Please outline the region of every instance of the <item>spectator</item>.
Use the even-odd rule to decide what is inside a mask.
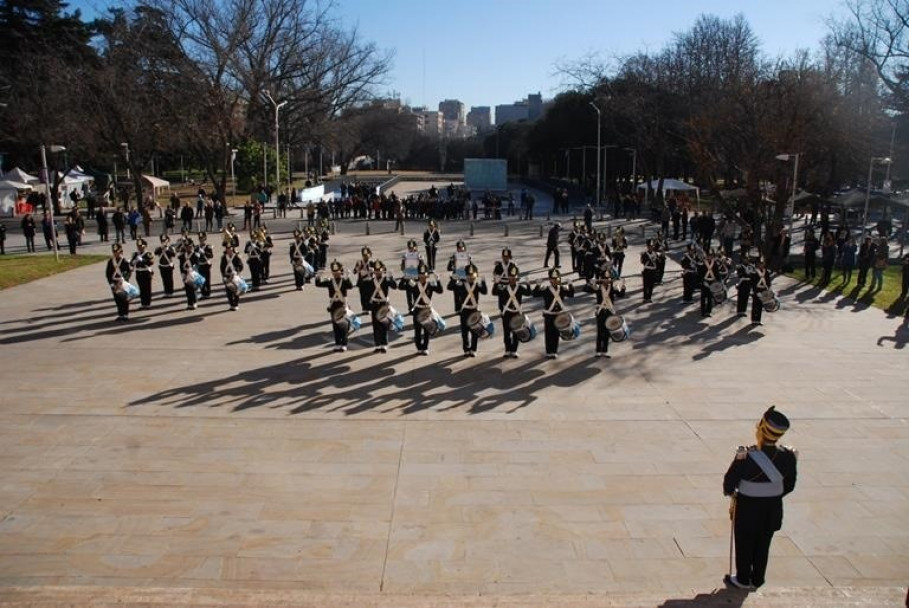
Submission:
[[[35,249],[36,224],[33,217],[30,213],[24,216],[21,223],[22,231],[26,241],[27,252],[34,253]]]
[[[842,283],[845,285],[851,282],[852,273],[856,265],[857,247],[854,237],[849,236],[843,246],[842,257],[841,256],[843,277]]]

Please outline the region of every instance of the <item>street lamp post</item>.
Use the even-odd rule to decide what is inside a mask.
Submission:
[[[632,153],[632,174],[631,178],[632,184],[631,183],[632,188],[631,195],[636,197],[636,162],[637,152],[636,148],[627,148],[626,146],[625,150]]]
[[[799,160],[802,153],[796,153],[794,154],[780,154],[776,156],[776,159],[784,161],[794,160],[794,166],[792,190],[791,198],[787,207],[789,215],[789,234],[791,239],[794,219],[794,208],[797,189],[797,183]]]
[[[271,102],[274,107],[275,115],[275,144],[276,156],[275,169],[276,173],[275,186],[276,189],[280,189],[281,185],[280,176],[280,165],[279,128],[279,110],[288,103],[287,100],[277,103],[267,90],[265,93],[266,98]]]
[[[601,146],[601,120],[602,116],[601,111],[592,101],[588,104],[597,112],[597,173],[596,196],[596,203],[598,211],[600,203],[599,199],[601,186],[601,169],[602,169],[600,160]]]
[[[130,181],[131,179],[129,160],[129,144],[126,142],[122,142],[121,146],[124,150],[124,154],[126,163],[127,181]]]
[[[46,153],[46,147],[43,143],[40,149],[41,155],[43,176],[45,185],[45,192],[46,198],[45,207],[45,211],[50,211],[50,216],[53,247],[56,262],[59,262],[59,251],[57,241],[56,225],[54,220],[53,205],[51,197],[50,182],[50,177],[48,169]],[[49,146],[51,153],[57,153],[66,150],[65,146],[57,145],[53,145]]]
[[[231,171],[232,193],[232,198],[235,199],[236,197],[236,189],[235,166],[235,162],[238,149],[231,149]]]
[[[862,220],[862,231],[861,236],[863,241],[866,233],[867,219],[870,199],[871,185],[873,173],[873,168],[875,163],[889,165],[892,160],[888,157],[870,157],[868,177],[866,188],[866,195]]]

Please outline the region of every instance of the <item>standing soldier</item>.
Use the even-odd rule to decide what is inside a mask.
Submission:
[[[714,253],[711,251],[706,254],[704,259],[698,266],[698,275],[701,287],[700,292],[700,311],[702,317],[711,317],[714,303],[712,285],[719,280]]]
[[[268,231],[267,226],[263,225],[259,231],[260,239],[261,278],[263,284],[268,284],[270,276],[270,260],[274,243],[272,238]]]
[[[331,278],[318,277],[314,285],[327,289],[330,301],[328,308],[331,320],[335,344],[334,352],[346,352],[348,343],[349,326],[350,322],[346,315],[347,305],[347,293],[353,286],[350,278],[344,275],[344,266],[335,259],[330,266]]]
[[[614,304],[615,296],[612,279],[608,271],[600,274],[598,279],[585,285],[584,290],[595,295],[597,303],[595,310],[595,316],[597,331],[595,356],[609,358],[608,351],[608,346],[610,339],[610,332],[606,325],[607,319],[616,313]]]
[[[512,328],[514,317],[524,317],[522,309],[522,298],[532,294],[531,287],[526,283],[518,284],[519,270],[517,266],[510,261],[510,250],[506,249],[503,252],[503,264],[507,269],[504,281],[500,280],[494,283],[492,291],[497,297],[503,325],[504,358],[518,358],[517,352],[519,341]],[[508,256],[507,262],[505,254],[507,250]]]
[[[194,275],[199,263],[199,255],[191,239],[187,239],[183,241],[183,248],[178,259],[180,267],[182,280],[187,301],[187,310],[195,310],[197,307],[197,286],[194,279]]]
[[[511,249],[506,247],[501,251],[501,260],[495,263],[493,271],[493,275],[494,283],[499,284],[507,284],[512,272],[511,268],[518,268],[512,258],[512,254]]]
[[[691,303],[693,300],[693,295],[697,286],[698,278],[697,265],[698,267],[697,255],[693,244],[689,243],[681,261],[683,285],[683,303]]]
[[[613,246],[612,244],[613,261],[617,272],[615,276],[621,277],[625,258],[625,251],[629,245],[625,233],[624,228],[620,226],[616,230],[613,236]]]
[[[547,233],[546,252],[544,260],[544,267],[548,267],[550,256],[554,254],[554,268],[560,268],[560,256],[558,247],[561,224],[557,221]]]
[[[556,269],[549,270],[549,286],[536,285],[531,295],[543,298],[544,307],[543,312],[546,356],[549,360],[557,358],[560,337],[560,333],[555,322],[556,316],[565,311],[563,298],[574,296],[574,289],[572,284],[562,285],[560,272]]]
[[[166,234],[160,235],[160,245],[155,251],[155,256],[157,260],[165,297],[172,297],[174,292],[174,269],[176,252],[170,242],[170,237]]]
[[[293,233],[293,239],[289,246],[289,255],[290,261],[293,271],[296,290],[301,291],[303,290],[308,275],[313,272],[313,267],[306,259],[308,248],[306,243],[303,239],[303,234],[299,229],[295,229]]]
[[[736,268],[736,273],[740,279],[736,285],[737,295],[736,309],[738,317],[745,317],[747,314],[748,305],[753,289],[751,278],[755,271],[754,267],[746,257]]]
[[[761,257],[757,262],[751,275],[752,293],[752,298],[751,319],[752,325],[762,326],[761,318],[764,308],[763,301],[758,294],[765,290],[769,290],[772,279],[770,270],[766,268],[766,261]]]
[[[221,258],[220,265],[220,270],[226,290],[226,294],[231,312],[238,310],[241,291],[242,280],[239,275],[243,270],[243,263],[239,255],[237,255],[233,243],[229,242],[225,244],[224,252]]]
[[[740,446],[723,480],[723,494],[732,497],[730,512],[733,521],[736,575],[729,574],[723,579],[727,584],[741,589],[755,590],[764,584],[770,546],[774,533],[782,527],[783,511],[782,497],[792,492],[795,486],[797,473],[797,452],[786,446],[777,446],[777,442],[790,426],[788,418],[771,406],[756,426],[756,444],[748,447]]]
[[[361,311],[366,312],[371,310],[370,299],[372,292],[371,285],[373,270],[372,252],[368,246],[361,247],[361,259],[357,261],[354,267],[354,273],[357,277],[357,285],[359,289],[359,293],[361,306]]]
[[[466,269],[466,279],[462,279],[456,274],[452,275],[447,288],[454,293],[455,305],[455,311],[460,315],[460,326],[464,356],[475,357],[477,349],[478,335],[471,330],[468,322],[471,315],[478,311],[479,295],[488,293],[487,286],[484,279],[478,279],[478,270],[475,265],[469,264]]]
[[[152,277],[154,273],[154,257],[151,252],[147,251],[147,243],[144,238],[139,237],[136,242],[137,250],[133,255],[130,261],[130,266],[135,274],[137,286],[140,293],[141,308],[146,309],[150,308],[152,299]]]
[[[423,261],[422,256],[417,249],[417,242],[414,238],[407,241],[407,250],[402,254],[400,267],[403,274],[403,279],[416,279],[418,276],[418,268],[422,265]],[[407,300],[408,309],[413,308],[413,302],[408,291]]]
[[[430,272],[435,270],[436,255],[438,246],[441,239],[439,230],[435,221],[430,219],[427,229],[424,233],[423,238],[425,246],[426,256],[426,263]]]
[[[259,291],[262,280],[261,243],[257,229],[250,232],[250,237],[245,247],[245,252],[247,256],[247,265],[250,271],[251,287],[252,291]]]

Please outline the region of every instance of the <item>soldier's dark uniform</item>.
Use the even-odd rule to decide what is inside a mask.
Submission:
[[[478,271],[475,265],[471,264],[466,267],[467,279],[461,279],[454,275],[450,279],[448,289],[454,293],[456,305],[455,310],[459,315],[463,350],[465,356],[476,356],[478,336],[470,330],[468,322],[470,315],[478,310],[479,296],[488,292],[485,280],[476,278]]]
[[[747,589],[757,588],[764,584],[770,546],[774,533],[782,527],[783,507],[782,497],[792,492],[796,483],[797,453],[789,447],[777,446],[776,442],[789,427],[789,420],[772,406],[764,414],[757,428],[758,445],[739,448],[724,478],[723,485],[723,494],[733,497],[733,510],[736,556],[736,575],[726,577],[726,582],[735,587]]]

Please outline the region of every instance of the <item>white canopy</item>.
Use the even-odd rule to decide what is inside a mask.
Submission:
[[[10,216],[14,214],[17,201],[19,197],[19,192],[23,190],[31,190],[32,186],[27,183],[9,180],[2,180],[0,183],[0,216]]]
[[[700,189],[695,186],[691,185],[676,179],[663,178],[663,191],[696,191]],[[649,185],[651,189],[655,190],[659,189],[660,179],[649,181]],[[645,182],[638,185],[638,189],[647,189],[648,183]]]
[[[3,174],[3,179],[12,181],[25,183],[34,182],[40,182],[39,178],[28,174],[19,168],[17,167]]]
[[[170,188],[170,182],[166,180],[152,176],[143,174],[141,179],[143,180],[152,186],[152,188],[156,191],[161,188]]]

